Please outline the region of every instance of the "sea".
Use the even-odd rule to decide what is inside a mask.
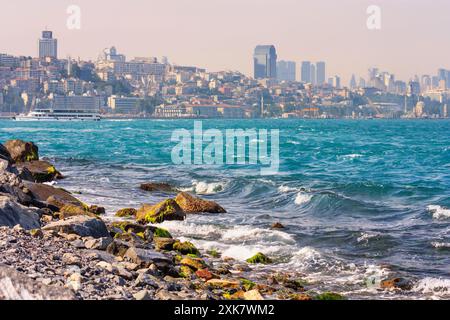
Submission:
[[[128,207],[138,208],[145,203],[154,204],[171,196],[163,193],[149,193],[139,189],[139,184],[147,182],[167,182],[183,190],[217,202],[227,209],[227,214],[188,215],[186,221],[165,222],[161,225],[176,237],[193,242],[200,250],[216,249],[223,255],[242,261],[261,251],[275,260],[272,265],[256,267],[255,274],[282,271],[298,272],[314,287],[320,290],[338,292],[352,299],[450,299],[450,120],[309,120],[289,119],[203,120],[203,129],[217,129],[223,132],[228,129],[258,129],[279,130],[279,171],[270,175],[261,175],[260,166],[251,164],[199,165],[174,164],[171,154],[177,143],[171,139],[174,131],[179,129],[194,130],[194,120],[103,120],[99,122],[18,122],[0,119],[0,143],[10,139],[30,140],[38,144],[41,157],[51,160],[67,178],[54,183],[58,187],[65,188],[87,203],[105,206],[109,220],[118,209]],[[394,277],[406,278],[414,283],[411,289],[403,292],[380,290],[380,281]],[[283,224],[285,229],[270,229],[274,221]]]

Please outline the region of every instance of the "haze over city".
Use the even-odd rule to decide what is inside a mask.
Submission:
[[[129,57],[138,56],[168,56],[171,62],[204,67],[211,71],[236,70],[252,75],[253,65],[252,54],[256,44],[272,44],[276,46],[279,59],[299,62],[303,60],[327,61],[328,75],[339,74],[347,84],[352,74],[366,76],[368,67],[376,66],[394,73],[400,78],[407,80],[417,74],[434,74],[439,67],[449,67],[450,45],[446,39],[450,24],[447,17],[450,7],[450,3],[444,0],[428,1],[361,1],[357,0],[325,1],[268,0],[188,1],[151,1],[147,2],[132,0],[125,3],[114,0],[106,1],[30,1],[3,2],[0,17],[2,30],[9,30],[0,34],[0,51],[12,54],[36,56],[39,30],[50,29],[60,41],[59,46],[60,57],[70,56],[96,60],[102,50],[113,45]],[[70,30],[66,27],[67,7],[73,4],[80,6],[82,23],[81,30]],[[367,7],[374,4],[381,7],[381,30],[369,30],[366,25]]]

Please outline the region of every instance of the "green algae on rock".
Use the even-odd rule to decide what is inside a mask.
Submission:
[[[137,211],[136,216],[136,220],[141,223],[161,223],[165,221],[177,220],[181,221],[185,219],[185,214],[178,204],[172,199],[167,199],[155,205],[151,205],[145,204]]]
[[[257,254],[250,258],[246,260],[248,263],[255,264],[268,264],[272,263],[272,260],[268,257],[262,253],[257,253]]]

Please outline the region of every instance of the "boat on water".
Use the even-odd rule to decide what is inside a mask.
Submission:
[[[19,121],[100,121],[101,119],[100,114],[94,111],[74,110],[65,110],[43,109],[38,109],[25,114],[21,114],[13,118],[14,120]]]

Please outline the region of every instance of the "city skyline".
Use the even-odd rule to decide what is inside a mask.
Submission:
[[[82,30],[68,30],[66,25],[68,1],[31,3],[21,6],[21,18],[26,19],[26,24],[13,13],[23,0],[12,3],[6,3],[0,15],[2,26],[8,26],[9,33],[0,35],[1,51],[11,54],[36,56],[36,38],[45,27],[53,31],[56,38],[60,39],[59,46],[60,57],[71,56],[94,61],[103,49],[114,45],[127,56],[168,56],[173,63],[203,66],[211,71],[228,70],[238,70],[248,75],[252,75],[253,67],[250,57],[255,46],[266,43],[276,45],[279,60],[297,61],[326,61],[329,75],[340,75],[344,84],[349,83],[352,75],[365,76],[368,68],[375,66],[385,70],[390,70],[405,81],[417,74],[429,74],[441,67],[448,67],[449,46],[443,39],[450,23],[445,16],[450,4],[440,0],[436,1],[431,5],[423,1],[409,1],[407,13],[403,4],[377,1],[382,10],[382,30],[368,30],[366,24],[366,10],[372,1],[343,0],[338,4],[323,0],[313,4],[287,0],[275,2],[262,0],[254,18],[251,13],[256,1],[250,0],[240,4],[240,11],[233,10],[238,1],[222,2],[213,5],[201,0],[189,4],[176,1],[162,2],[154,1],[149,5],[132,1],[121,7],[117,1],[91,3],[81,0],[77,3],[82,11]],[[266,24],[256,23],[273,17],[273,22]],[[264,4],[272,4],[271,10],[264,9]],[[221,23],[217,23],[218,18],[226,19]],[[107,14],[100,14],[106,7]]]

